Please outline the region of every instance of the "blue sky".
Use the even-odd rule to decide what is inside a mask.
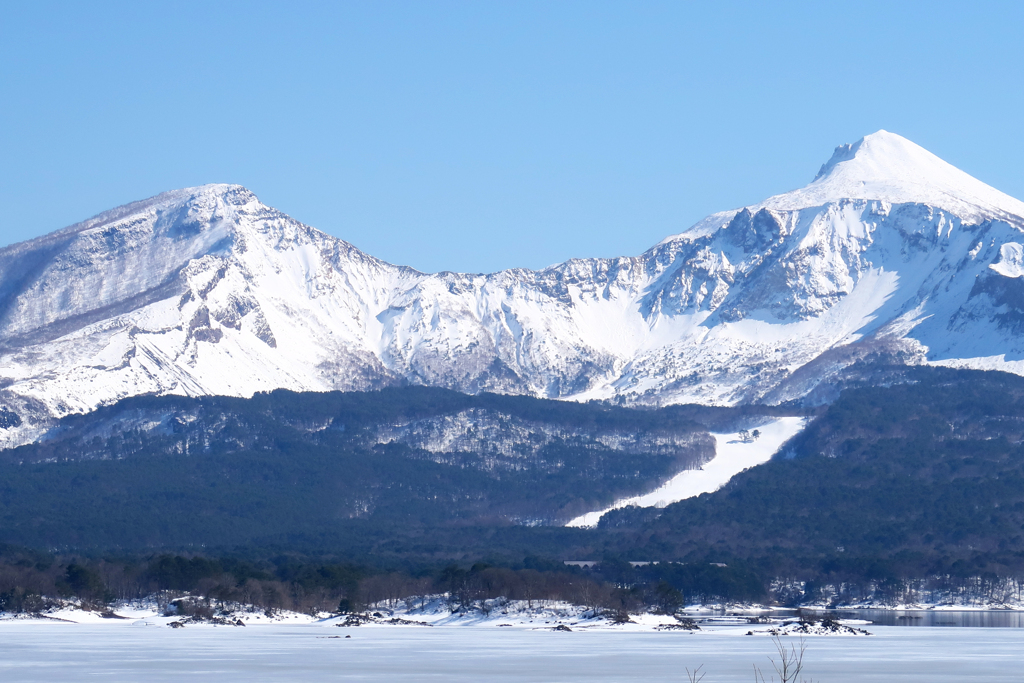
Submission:
[[[533,2],[161,2],[0,2],[0,244],[44,234],[120,204],[171,189],[213,182],[243,183],[265,202],[385,260],[426,270],[490,271],[511,267],[541,267],[573,257],[634,255],[714,211],[740,206],[808,183],[835,147],[881,128],[900,133],[995,187],[1024,199],[1024,53],[1020,48],[1024,3],[858,2],[841,3]]]

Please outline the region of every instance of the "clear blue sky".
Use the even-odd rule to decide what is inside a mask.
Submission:
[[[712,212],[740,206],[807,183],[836,146],[882,128],[902,134],[977,177],[1016,197],[1024,198],[1024,2],[665,2],[276,2],[0,2],[0,244],[47,233],[117,205],[170,189],[212,182],[241,183],[265,202],[381,258],[427,270],[490,271],[508,267],[541,267],[573,257],[634,255]]]

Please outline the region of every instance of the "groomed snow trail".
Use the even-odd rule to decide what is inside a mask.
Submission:
[[[640,507],[660,507],[705,493],[717,491],[736,475],[745,470],[767,462],[785,442],[801,431],[808,421],[806,417],[783,417],[756,428],[760,433],[759,439],[748,443],[741,440],[739,433],[713,434],[716,441],[716,457],[698,470],[684,470],[657,489],[649,493],[616,501],[612,506],[574,518],[565,526],[574,527],[589,527],[596,526],[601,517],[609,511],[632,505]]]

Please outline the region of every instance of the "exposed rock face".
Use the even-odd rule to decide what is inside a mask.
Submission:
[[[2,422],[0,446],[32,440],[52,418],[144,393],[247,395],[279,387],[298,390],[363,389],[404,382],[442,386],[468,392],[491,391],[577,399],[608,398],[647,404],[774,402],[803,397],[857,359],[880,355],[906,363],[932,362],[1024,372],[1024,204],[979,182],[897,135],[882,131],[839,149],[809,186],[750,207],[714,215],[635,258],[573,260],[541,271],[513,270],[487,275],[421,272],[385,263],[262,204],[240,186],[212,185],[167,193],[122,207],[61,231],[0,250],[0,405],[21,418]]]

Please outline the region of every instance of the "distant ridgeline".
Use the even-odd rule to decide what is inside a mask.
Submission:
[[[704,424],[721,427],[785,410],[769,408],[706,408],[681,406],[647,410],[486,394],[470,396],[442,389],[411,387],[361,393],[298,393],[278,391],[249,398],[134,397],[85,415],[65,417],[40,443],[0,452],[0,541],[27,545],[108,548],[231,546],[272,542],[285,544],[298,536],[346,546],[354,535],[365,534],[370,546],[389,543],[389,529],[416,536],[421,528],[468,525],[556,524],[620,498],[650,490],[680,471],[701,466],[714,456],[714,443]]]

